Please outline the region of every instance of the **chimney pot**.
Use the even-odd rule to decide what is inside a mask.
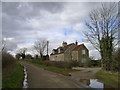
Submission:
[[[75,43],[77,46],[78,44],[77,39]]]
[[[63,40],[63,47],[66,46],[67,46],[67,42],[64,42]]]

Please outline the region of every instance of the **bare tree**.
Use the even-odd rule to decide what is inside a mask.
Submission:
[[[2,40],[1,52],[6,52],[6,48],[7,42],[6,40]]]
[[[100,52],[102,60],[103,65],[103,69],[107,69],[107,67],[110,67],[110,63],[112,59],[112,54],[114,47],[117,43],[116,44],[117,40],[117,33],[118,25],[117,12],[115,11],[117,11],[116,7],[117,9],[117,4],[115,3],[109,3],[109,5],[105,3],[101,3],[101,7],[97,9],[91,11],[91,13],[89,15],[89,19],[90,20],[86,21],[86,26],[88,27],[88,31],[84,32],[85,35],[92,45]]]
[[[47,40],[42,38],[36,41],[34,47],[37,52],[38,52],[42,59],[43,57],[43,56],[46,51],[47,44]]]
[[[19,56],[23,58],[21,59],[25,59],[26,51],[27,53],[27,48],[21,48],[20,50],[19,48],[17,55],[15,56]]]

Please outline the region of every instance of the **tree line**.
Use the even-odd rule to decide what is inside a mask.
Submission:
[[[38,39],[34,44],[34,47],[35,51],[39,54],[36,54],[34,58],[38,59],[38,58],[42,60],[45,59],[45,56],[47,60],[48,58],[49,60],[48,56],[49,58],[48,53],[48,43],[49,43],[46,39],[42,38]],[[32,55],[28,54],[26,54],[27,50],[27,48],[22,48],[20,49],[19,49],[16,55],[16,58],[19,59],[23,59],[27,58],[28,59],[32,59],[33,58]],[[46,53],[46,56],[45,55]]]

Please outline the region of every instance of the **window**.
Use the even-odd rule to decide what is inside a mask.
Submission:
[[[58,61],[60,61],[60,58],[58,58]]]
[[[82,58],[81,61],[82,63],[86,63],[86,59],[84,58]]]
[[[60,53],[60,47],[58,50],[58,53]]]
[[[82,50],[82,55],[85,54],[85,50]]]
[[[55,61],[54,57],[53,59],[52,57],[52,61]]]
[[[53,49],[52,53],[55,54],[55,51]]]

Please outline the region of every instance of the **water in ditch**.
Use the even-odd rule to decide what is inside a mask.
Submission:
[[[28,84],[27,77],[27,71],[25,65],[24,68],[24,79],[23,84],[23,88],[28,88]]]
[[[101,82],[97,79],[80,79],[80,83],[81,82],[91,87],[92,88],[102,88],[100,89],[109,88],[114,88],[112,86],[105,84],[102,82]]]

